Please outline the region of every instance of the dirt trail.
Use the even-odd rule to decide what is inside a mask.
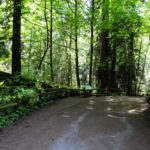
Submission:
[[[61,101],[57,104],[37,111],[26,117],[8,128],[3,130],[0,134],[0,150],[150,150],[150,114],[148,106],[142,97],[110,96],[106,97],[76,98],[68,98]]]

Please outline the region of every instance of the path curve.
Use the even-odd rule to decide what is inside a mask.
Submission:
[[[26,117],[8,128],[3,130],[0,133],[0,150],[67,150],[150,150],[150,143],[149,145],[150,138],[150,114],[148,106],[142,97],[111,96],[105,97],[99,97],[83,98],[79,97],[73,98],[69,98],[62,100],[57,104],[39,110]]]

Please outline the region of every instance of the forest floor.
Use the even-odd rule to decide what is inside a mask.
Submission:
[[[4,129],[0,132],[0,150],[150,150],[150,113],[148,104],[146,104],[143,97],[110,96],[102,97],[98,97],[82,98],[81,97],[71,98],[64,99],[57,104],[40,109],[36,111],[31,114],[8,128]]]

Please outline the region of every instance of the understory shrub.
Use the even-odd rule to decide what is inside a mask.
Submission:
[[[14,86],[6,86],[2,85],[4,86],[0,86],[0,128],[6,127],[7,126],[11,124],[16,120],[17,120],[21,117],[26,115],[26,114],[30,112],[36,108],[37,106],[33,105],[38,102],[38,94],[36,90],[37,89],[31,88],[33,89],[29,88],[20,86],[12,87]]]

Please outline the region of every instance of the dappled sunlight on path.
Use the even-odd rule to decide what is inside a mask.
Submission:
[[[99,97],[80,98],[82,97],[64,99],[56,105],[45,108],[35,112],[18,123],[2,131],[0,135],[0,150],[24,150],[28,149],[33,150],[146,150],[150,149],[149,140],[150,142],[150,116],[149,107],[146,103],[143,97],[112,96],[103,96]]]

